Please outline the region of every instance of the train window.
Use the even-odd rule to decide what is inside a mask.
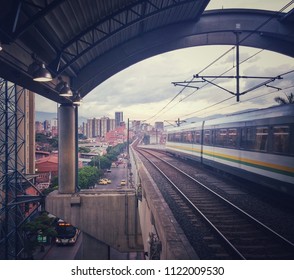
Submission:
[[[182,139],[184,143],[192,143],[192,132],[190,131],[186,131],[188,132],[183,132],[183,136],[182,134],[183,139]]]
[[[187,141],[188,143],[192,143],[193,138],[192,135],[192,131],[188,131],[190,132],[187,132]]]
[[[254,129],[255,128],[249,127],[251,128],[246,127],[248,128],[242,128],[241,131],[241,137],[240,148],[243,149],[253,150],[255,147],[255,139],[256,135]]]
[[[236,147],[237,145],[237,129],[235,128],[230,128],[232,129],[228,129],[228,146],[231,147]]]
[[[273,127],[273,151],[277,153],[289,153],[290,149],[290,127],[288,126],[277,126]]]
[[[181,142],[181,133],[175,133],[174,136],[174,142]]]
[[[256,130],[256,137],[255,146],[255,150],[264,151],[268,150],[267,149],[268,137],[268,128],[266,127],[257,127]]]
[[[215,139],[216,143],[214,144],[222,146],[226,146],[227,142],[227,129],[218,129],[216,130]]]
[[[180,140],[180,134],[178,133],[170,133],[168,136],[168,140],[172,142],[179,142]]]
[[[205,130],[204,133],[204,144],[207,145],[211,145],[211,131],[209,130]]]
[[[201,131],[195,131],[195,139],[194,143],[199,144],[201,143]]]

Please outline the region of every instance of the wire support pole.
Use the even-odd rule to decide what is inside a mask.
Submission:
[[[257,89],[263,86],[269,87],[278,88],[273,86],[267,85],[275,80],[284,79],[280,75],[273,77],[249,76],[241,76],[240,73],[240,59],[240,44],[244,39],[240,41],[240,35],[242,32],[240,29],[240,25],[236,23],[236,30],[234,33],[236,37],[236,42],[235,46],[236,52],[235,51],[236,61],[236,71],[235,75],[201,75],[197,74],[193,75],[193,79],[191,81],[175,82],[171,82],[176,86],[181,86],[185,88],[194,88],[198,90],[202,89],[205,86],[198,87],[193,84],[198,83],[205,82],[206,84],[210,84],[235,96],[236,96],[236,101],[240,103],[240,96]],[[240,79],[245,79],[243,78],[250,79],[265,79],[267,80],[254,86],[249,89],[242,91],[240,89]],[[235,79],[236,83],[235,91],[232,91],[221,86],[214,81],[218,79]]]
[[[238,31],[235,32],[236,36],[236,101],[239,102],[240,100],[240,61],[239,63],[240,59],[239,40],[239,36],[240,32]]]

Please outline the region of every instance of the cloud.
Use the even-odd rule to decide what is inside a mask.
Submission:
[[[245,0],[247,1],[241,0],[211,0],[207,7],[208,10],[213,9],[218,9],[239,8],[247,8],[251,9],[251,8],[267,10],[272,10],[277,11],[281,9],[284,6],[289,3],[289,0],[278,0],[280,1],[274,0],[261,1],[251,0]]]
[[[202,71],[201,75],[219,75],[234,66],[234,52],[228,54],[216,63],[205,69],[209,65],[231,47],[228,46],[203,46],[178,50],[153,57],[131,66],[105,81],[86,96],[82,105],[79,109],[79,115],[87,118],[107,116],[113,118],[116,111],[123,111],[125,118],[136,119],[149,119],[153,121],[170,120],[192,114],[201,110],[201,114],[206,116],[220,110],[224,113],[254,107],[274,105],[274,94],[264,95],[275,89],[264,87],[241,96],[241,103],[237,104],[235,98],[223,101],[233,96],[228,92],[220,89],[215,86],[202,83],[196,84],[203,88],[197,91],[173,85],[172,82],[188,81],[192,79],[193,75]],[[268,51],[263,51],[240,65],[241,75],[256,76],[275,76],[294,69],[294,61],[288,57]],[[36,110],[46,112],[56,112],[56,104],[39,96],[36,100]],[[236,87],[236,79],[216,79],[217,84],[235,93]],[[293,85],[293,73],[288,75],[282,80],[278,80],[269,84],[283,88]],[[262,79],[241,79],[241,91],[245,90],[263,81]],[[245,59],[259,50],[241,46],[241,57]],[[235,66],[233,69],[224,75],[235,75]],[[167,105],[178,93],[179,95],[171,104]]]

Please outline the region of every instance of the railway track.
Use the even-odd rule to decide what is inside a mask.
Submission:
[[[176,218],[186,234],[191,244],[195,249],[202,259],[276,259],[280,260],[285,259],[294,259],[294,244],[265,225],[201,183],[175,166],[158,156],[153,152],[140,149],[136,151],[146,160],[163,176],[166,183],[160,184],[163,195],[173,211]]]

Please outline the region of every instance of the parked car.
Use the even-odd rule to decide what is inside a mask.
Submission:
[[[99,185],[107,185],[108,184],[106,180],[104,179],[100,179],[98,182]]]
[[[126,180],[124,179],[122,180],[121,181],[120,185],[123,186],[127,185],[126,184]]]
[[[111,184],[112,181],[110,179],[106,178],[104,180],[108,183],[106,184]]]

